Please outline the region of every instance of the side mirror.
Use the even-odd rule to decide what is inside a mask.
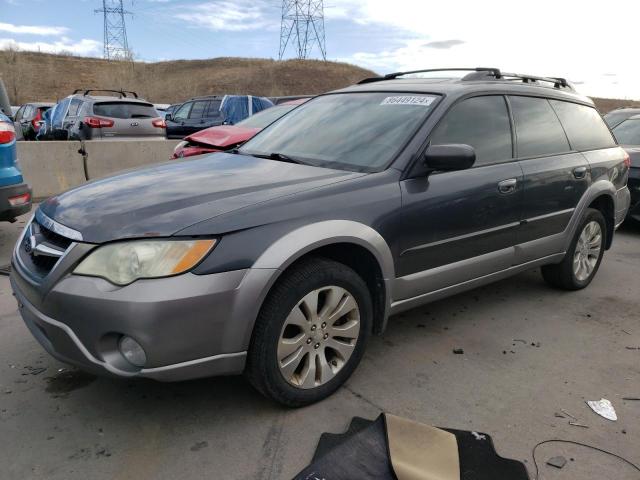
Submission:
[[[171,113],[167,113],[165,116],[165,121],[172,121],[173,119],[172,120],[172,115]]]
[[[463,170],[472,167],[476,160],[476,156],[474,148],[465,144],[446,144],[444,145],[432,145],[428,147],[424,157],[424,165],[428,171],[450,171]]]

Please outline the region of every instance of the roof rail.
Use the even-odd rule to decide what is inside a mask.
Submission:
[[[441,72],[453,72],[457,71],[480,72],[491,72],[495,78],[501,78],[501,73],[499,69],[491,67],[476,67],[474,68],[449,68],[427,69],[391,73],[380,77],[374,77],[366,78],[358,82],[358,84],[363,84],[386,80],[395,79],[401,76],[420,73]]]
[[[137,93],[133,91],[118,90],[106,89],[76,89],[73,93],[74,95],[83,92],[82,94],[85,96],[89,95],[90,92],[108,92],[120,94],[119,95],[124,98],[129,98],[127,94],[131,94],[135,99],[139,98]]]
[[[545,82],[553,84],[554,88],[567,88],[574,90],[573,86],[564,78],[558,77],[543,77],[531,75],[501,72],[500,69],[492,67],[478,67],[474,68],[447,68],[429,69],[401,72],[397,72],[378,77],[366,78],[357,83],[362,84],[394,79],[406,75],[421,73],[442,72],[471,72],[460,79],[463,81],[479,80],[488,77],[498,80],[505,80],[510,81],[519,80],[525,83]]]

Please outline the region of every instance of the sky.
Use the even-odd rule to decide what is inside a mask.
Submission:
[[[498,67],[504,71],[549,76],[561,76],[573,81],[580,92],[588,95],[640,100],[640,64],[638,60],[638,30],[634,20],[640,18],[640,0],[574,0],[525,2],[516,0],[446,0],[438,2],[426,0],[324,0],[327,59],[357,64],[381,74],[396,71],[446,67]],[[133,13],[126,17],[129,45],[137,59],[147,61],[206,58],[230,56],[278,58],[281,0],[124,0],[125,8]],[[103,17],[93,11],[102,7],[102,0],[0,0],[0,49],[9,47],[47,52],[65,52],[83,56],[103,56]],[[313,49],[310,58],[320,58],[319,50]],[[294,57],[292,49],[284,57]]]

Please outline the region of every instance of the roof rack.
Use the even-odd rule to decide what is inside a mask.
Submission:
[[[531,75],[501,72],[500,69],[492,67],[477,67],[473,68],[449,68],[427,69],[392,73],[379,77],[366,78],[357,83],[362,84],[394,79],[402,76],[420,73],[443,72],[471,72],[460,79],[463,81],[468,81],[484,79],[488,77],[496,80],[521,81],[524,83],[531,83],[544,82],[553,84],[554,88],[568,88],[573,90],[573,86],[564,78],[558,77],[542,77]]]
[[[139,98],[137,93],[133,91],[118,90],[106,89],[76,89],[73,93],[74,95],[83,92],[83,95],[86,96],[91,92],[108,92],[120,94],[121,98],[129,98],[127,94],[131,94],[135,99]]]

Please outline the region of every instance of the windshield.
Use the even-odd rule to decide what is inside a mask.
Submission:
[[[296,107],[298,105],[288,105],[284,106],[274,106],[253,115],[244,120],[240,121],[235,125],[247,128],[264,128],[272,123],[276,120]]]
[[[640,145],[640,118],[636,119],[629,119],[623,122],[613,129],[613,132],[619,144],[624,145]]]
[[[240,153],[266,156],[276,153],[312,165],[366,172],[379,171],[386,167],[422,123],[438,97],[434,95],[384,92],[386,93],[347,93],[321,96],[307,102],[271,125],[241,147]]]

